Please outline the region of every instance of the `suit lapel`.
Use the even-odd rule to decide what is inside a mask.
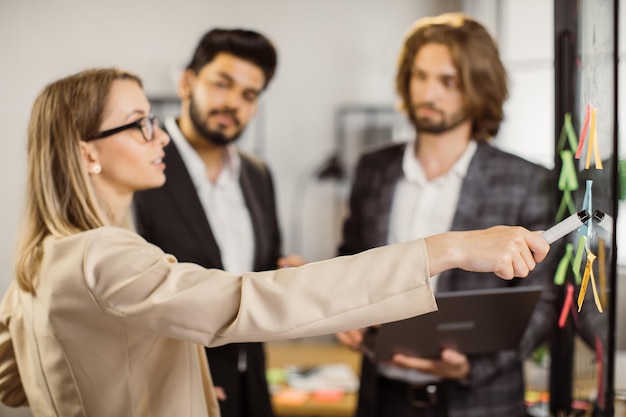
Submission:
[[[488,145],[480,142],[471,161],[465,178],[464,178],[451,229],[452,231],[466,230],[476,228],[477,220],[479,221],[481,202],[485,201],[487,189],[484,184],[488,183],[489,170]],[[453,269],[444,272],[440,275],[437,286],[437,291],[448,291],[453,290],[456,280],[453,275],[459,270]]]
[[[198,244],[206,248],[208,256],[211,259],[209,264],[214,265],[219,268],[223,268],[222,264],[220,251],[203,208],[198,197],[195,187],[180,155],[174,143],[172,142],[165,148],[166,154],[165,158],[167,179],[163,189],[172,197],[171,200],[180,214],[180,218],[187,228],[186,235],[191,239],[192,235],[197,240]]]
[[[488,154],[488,145],[481,143],[478,146],[470,164],[465,178],[464,178],[451,230],[465,230],[472,228],[480,227],[480,208],[488,197],[489,188],[484,185],[489,184],[491,172]]]
[[[260,270],[259,264],[262,257],[261,252],[264,242],[268,241],[266,234],[266,229],[264,226],[262,209],[255,195],[255,190],[258,190],[260,185],[255,183],[255,177],[250,173],[248,162],[242,155],[241,160],[241,169],[240,184],[245,203],[252,223],[254,240],[254,251],[253,270]]]
[[[385,165],[386,170],[378,192],[380,208],[373,220],[376,225],[375,230],[378,230],[378,245],[383,245],[387,243],[389,234],[390,220],[394,192],[398,182],[403,175],[402,167],[402,163],[404,152],[406,145],[397,147],[397,152],[391,153],[389,160]]]

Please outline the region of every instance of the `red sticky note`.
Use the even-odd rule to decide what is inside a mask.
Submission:
[[[560,328],[564,327],[566,322],[568,313],[571,307],[573,299],[573,292],[574,288],[572,284],[568,283],[567,287],[567,291],[564,303],[559,320],[558,324]]]

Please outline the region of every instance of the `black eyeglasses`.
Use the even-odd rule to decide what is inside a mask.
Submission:
[[[150,115],[128,124],[104,131],[98,133],[85,139],[85,141],[89,141],[104,138],[125,130],[135,128],[140,130],[145,141],[149,142],[153,140],[155,136],[155,131],[154,127],[158,125],[159,121],[158,117],[154,115]]]

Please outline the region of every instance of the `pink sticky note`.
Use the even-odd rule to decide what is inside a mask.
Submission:
[[[586,109],[586,113],[584,122],[579,141],[577,150],[575,155],[575,159],[579,159],[581,155],[587,133],[587,132],[589,125],[590,118],[591,112],[591,108],[590,104],[587,104]]]

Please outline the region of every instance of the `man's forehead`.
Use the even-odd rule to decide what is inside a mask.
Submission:
[[[248,60],[236,56],[231,54],[224,53],[220,53],[210,62],[205,65],[200,71],[199,76],[216,76],[224,78],[243,84],[249,85],[251,87],[262,89],[265,81],[265,76],[261,68],[257,65]]]
[[[436,44],[428,44],[419,49],[413,60],[412,66],[412,70],[440,76],[458,76],[458,71],[452,59],[452,56],[448,47],[444,45]]]

